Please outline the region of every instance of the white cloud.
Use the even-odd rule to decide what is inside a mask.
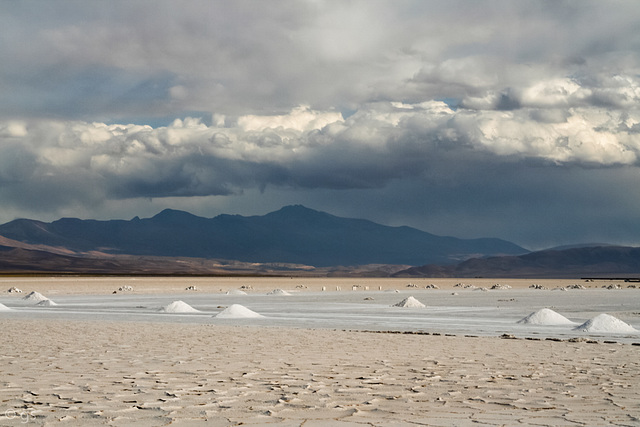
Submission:
[[[587,98],[588,94],[579,94],[583,91],[580,85],[568,78],[552,79],[536,83],[524,89],[520,98],[523,106],[548,108],[551,107],[568,107],[576,103],[571,101],[574,97],[580,100]]]
[[[625,114],[613,112],[572,109],[568,118],[560,123],[542,123],[528,119],[526,111],[504,112],[485,112],[476,117],[480,134],[476,142],[486,149],[500,155],[515,155],[542,159],[556,162],[601,165],[637,165],[639,153],[638,146],[628,145],[632,138],[628,133],[618,131]]]
[[[478,110],[453,110],[440,101],[417,104],[373,103],[345,120],[337,113],[315,111],[303,106],[286,115],[261,117],[254,115],[239,118],[237,127],[208,126],[195,118],[176,119],[170,126],[158,128],[136,125],[110,125],[82,122],[32,121],[17,127],[9,121],[1,129],[15,129],[1,137],[0,152],[3,158],[31,162],[30,173],[21,178],[22,185],[39,185],[39,179],[46,176],[52,184],[61,178],[66,183],[75,174],[82,179],[102,184],[104,192],[112,197],[159,197],[227,194],[267,185],[315,188],[347,188],[378,187],[392,180],[407,176],[420,176],[431,167],[433,160],[444,153],[462,150],[491,153],[496,164],[507,161],[532,159],[588,166],[637,165],[640,148],[634,128],[640,121],[639,111],[612,111],[601,108],[571,108],[564,120],[538,121],[529,109],[506,111]],[[15,171],[4,177],[9,180],[17,178]]]
[[[26,125],[23,121],[10,121],[0,125],[0,137],[8,138],[17,137],[22,137],[26,136],[27,132]]]
[[[292,110],[289,114],[281,115],[262,116],[256,115],[246,115],[238,118],[238,124],[244,131],[263,131],[267,129],[275,129],[282,128],[286,130],[290,129],[302,132],[321,129],[329,124],[343,121],[342,115],[338,112],[323,112],[313,111],[307,106],[300,106]]]
[[[615,74],[613,75],[602,75],[598,76],[598,82],[591,90],[592,101],[596,103],[617,108],[628,109],[637,109],[640,102],[640,79],[636,76]]]

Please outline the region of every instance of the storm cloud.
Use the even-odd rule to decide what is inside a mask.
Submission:
[[[640,15],[636,2],[540,2],[523,4],[505,1],[293,2],[156,2],[152,8],[145,2],[83,3],[62,1],[57,3],[2,2],[0,54],[9,59],[0,71],[0,220],[23,216],[49,220],[62,215],[100,218],[151,215],[163,207],[182,208],[207,217],[223,212],[247,214],[264,213],[283,204],[300,203],[336,214],[362,217],[394,225],[408,224],[434,233],[470,237],[497,236],[532,248],[591,241],[640,245],[640,36],[635,28]]]

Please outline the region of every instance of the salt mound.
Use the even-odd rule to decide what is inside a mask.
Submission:
[[[192,307],[188,304],[182,301],[175,301],[159,310],[168,313],[196,313],[200,311]]]
[[[34,291],[29,294],[22,299],[24,300],[34,302],[39,302],[43,301],[48,300],[48,298],[38,292]]]
[[[522,324],[543,325],[575,325],[576,323],[570,320],[554,311],[547,308],[544,308],[530,314],[517,322]]]
[[[3,304],[1,302],[0,305],[0,311],[10,311],[13,310]]]
[[[237,319],[242,318],[258,318],[263,316],[239,304],[233,304],[221,312],[214,317],[221,318]]]
[[[625,333],[637,333],[638,331],[630,325],[608,314],[601,314],[573,329],[576,330],[586,332],[602,332]]]
[[[287,296],[291,295],[290,293],[281,289],[275,289],[267,293],[267,295],[280,295]]]
[[[247,293],[241,290],[237,289],[233,289],[226,292],[227,295],[247,295]]]
[[[38,306],[54,306],[59,305],[53,301],[49,299],[45,299],[37,303]]]
[[[396,304],[392,305],[395,307],[412,308],[422,308],[426,307],[425,305],[413,297],[409,296],[400,302]]]

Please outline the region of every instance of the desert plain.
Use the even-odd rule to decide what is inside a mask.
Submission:
[[[640,426],[640,295],[629,283],[609,281],[506,279],[479,279],[259,278],[7,277],[0,279],[0,326],[3,332],[0,356],[0,425],[159,425],[408,426]],[[523,324],[518,321],[545,307],[570,319],[570,324]],[[579,329],[603,312],[614,317],[632,329]],[[423,303],[424,307],[395,307],[410,297]],[[221,316],[237,306],[260,317],[245,316],[242,310]],[[40,301],[24,299],[35,290]],[[13,287],[23,292],[6,292]]]

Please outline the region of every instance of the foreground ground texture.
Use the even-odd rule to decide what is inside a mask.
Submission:
[[[640,426],[640,347],[634,345],[479,337],[390,334],[328,330],[168,323],[9,318],[0,320],[3,333],[0,360],[0,425],[237,425],[335,426],[360,425],[418,425],[441,426],[491,425],[564,426]]]

